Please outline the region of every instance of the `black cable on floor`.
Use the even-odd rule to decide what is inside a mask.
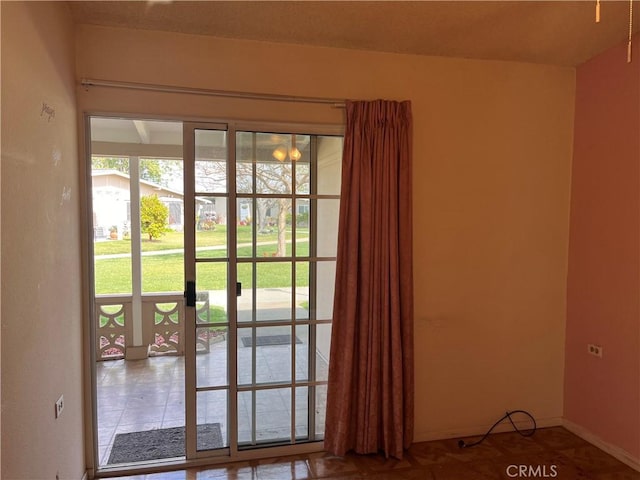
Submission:
[[[458,444],[459,448],[468,448],[476,446],[482,443],[486,439],[496,426],[506,419],[508,418],[513,427],[516,432],[525,437],[531,436],[536,432],[537,426],[534,418],[529,412],[522,410],[515,410],[513,411],[507,411],[505,415],[493,424],[493,425],[484,435],[481,439],[475,442],[467,444],[463,440],[459,440]],[[514,422],[511,416],[516,413],[520,413],[528,416],[531,420],[533,424],[533,429],[525,431],[519,429]]]

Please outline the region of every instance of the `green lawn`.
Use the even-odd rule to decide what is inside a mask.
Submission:
[[[143,252],[177,249],[182,249],[184,244],[183,232],[169,232],[159,239],[151,241],[144,237],[141,244]],[[215,231],[198,231],[196,234],[196,247],[216,246],[225,245],[227,242],[227,225],[217,225]],[[94,244],[94,255],[98,256],[102,255],[131,253],[131,243],[129,239],[125,240],[111,240],[96,242]],[[252,226],[237,226],[237,235],[238,243],[250,243],[252,240]],[[273,241],[277,241],[277,233],[275,232],[268,234],[257,234],[257,242]],[[297,228],[297,236],[308,236],[308,229]],[[291,234],[289,231],[287,235],[289,239]]]
[[[184,257],[182,253],[142,256],[142,281],[143,293],[162,292],[181,292],[184,288]],[[292,283],[292,269],[291,262],[258,262],[257,267],[257,288],[291,287],[294,283],[298,286],[309,286],[309,263],[304,261],[304,257],[309,255],[309,241],[296,242],[296,257],[300,260],[296,264],[296,280]],[[96,258],[95,263],[95,294],[131,294],[131,257],[122,258]],[[197,280],[198,290],[223,290],[227,288],[227,262],[213,262],[197,264]],[[183,234],[179,232],[170,232],[157,241],[142,240],[142,252],[148,252],[167,250],[183,250]],[[196,247],[218,246],[227,244],[226,226],[217,226],[215,231],[196,232]],[[94,243],[95,256],[130,253],[130,240],[114,240]],[[257,246],[255,254],[257,258],[271,257],[276,251],[277,233],[257,235],[257,242],[274,242],[274,244]],[[243,289],[253,288],[252,263],[238,263],[238,281],[242,281]],[[212,305],[209,309],[209,321],[213,323],[227,323],[226,313],[222,307]],[[219,250],[204,250],[197,253],[198,258],[226,258],[228,249]],[[251,243],[253,234],[249,225],[238,229],[238,243]],[[239,258],[252,258],[254,254],[252,247],[240,247],[237,253]],[[298,229],[298,236],[308,235],[308,229]],[[292,255],[292,243],[287,243],[287,256]],[[226,326],[208,328],[212,331],[227,330]],[[101,327],[107,322],[107,317],[101,317]],[[118,307],[104,306],[105,312]],[[287,239],[291,239],[291,232],[287,232]]]
[[[143,292],[180,292],[184,290],[184,262],[182,254],[165,254],[154,256],[142,256]],[[110,258],[95,260],[95,294],[131,293],[131,258]],[[276,263],[258,263],[258,287],[263,288],[286,287],[292,286],[290,262]],[[197,281],[199,290],[221,290],[226,288],[226,263],[215,263],[199,264]],[[296,275],[298,286],[308,286],[308,262],[298,262]],[[251,288],[250,264],[241,264],[238,269],[245,288]],[[257,247],[257,257],[268,256],[275,251],[275,245]],[[308,252],[308,242],[299,242],[296,247],[298,257]],[[250,255],[250,248],[248,247],[238,254]],[[214,251],[219,258],[225,254],[221,251]],[[287,249],[290,255],[291,244]]]
[[[184,244],[184,239],[183,232],[174,232],[167,233],[159,239],[151,241],[147,238],[143,238],[141,244],[141,248],[143,252],[177,249],[182,249]],[[125,239],[121,240],[111,240],[96,242],[94,244],[94,254],[97,256],[101,255],[114,254],[130,253],[131,249],[131,244],[130,239]],[[203,231],[197,232],[196,239],[196,246],[214,246],[226,244],[226,226],[218,226],[215,231]],[[247,229],[251,227],[239,227]]]

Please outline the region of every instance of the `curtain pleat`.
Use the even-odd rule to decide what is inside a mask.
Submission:
[[[325,432],[325,449],[337,455],[343,455],[350,450],[364,454],[382,451],[387,455],[400,459],[412,441],[414,417],[412,229],[412,122],[410,102],[377,101],[368,102],[348,102],[343,158],[341,198],[333,321]]]

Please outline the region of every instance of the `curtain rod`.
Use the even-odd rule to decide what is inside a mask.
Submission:
[[[164,85],[114,81],[91,79],[82,79],[80,83],[86,88],[93,86],[99,87],[116,88],[136,90],[152,91],[166,93],[172,93],[196,95],[225,97],[245,99],[271,101],[324,104],[332,105],[335,108],[345,108],[345,99],[336,99],[317,97],[309,97],[247,92],[205,89]]]

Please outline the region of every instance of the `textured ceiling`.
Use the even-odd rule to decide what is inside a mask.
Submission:
[[[77,1],[69,2],[75,21],[81,23],[158,30],[232,38],[425,55],[517,61],[574,66],[627,39],[629,26],[629,1],[602,0],[601,23],[595,24],[595,1],[469,1],[374,1],[300,1],[296,2],[244,1],[166,1]],[[634,32],[640,31],[640,0],[634,0]],[[640,44],[635,51],[640,62]]]

